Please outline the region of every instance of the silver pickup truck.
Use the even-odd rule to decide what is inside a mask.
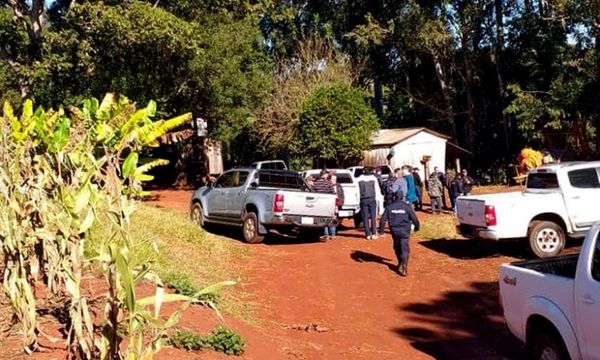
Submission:
[[[208,223],[213,223],[241,227],[245,241],[249,243],[261,243],[268,231],[276,231],[282,234],[296,234],[303,230],[319,230],[335,221],[336,195],[310,192],[304,180],[299,173],[290,171],[270,170],[259,170],[251,168],[236,168],[223,173],[214,184],[200,188],[194,192],[191,201],[190,212],[191,220],[202,226]]]

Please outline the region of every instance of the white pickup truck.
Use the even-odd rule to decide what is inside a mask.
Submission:
[[[467,237],[476,237],[495,240],[528,238],[530,250],[540,258],[558,255],[565,248],[566,236],[575,237],[583,237],[595,221],[600,221],[600,162],[572,162],[547,165],[531,170],[527,178],[524,191],[520,192],[465,196],[457,198],[458,232]]]
[[[500,297],[506,323],[510,332],[526,344],[529,359],[576,360],[600,360],[600,243],[599,238],[600,222],[589,231],[579,255],[570,255],[546,259],[531,260],[502,265],[500,272]]]

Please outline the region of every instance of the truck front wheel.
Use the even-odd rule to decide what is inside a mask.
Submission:
[[[534,338],[530,348],[529,358],[532,360],[569,360],[570,358],[561,339],[557,334],[543,332],[536,335]]]
[[[244,239],[247,243],[260,243],[264,240],[264,236],[259,233],[259,226],[257,214],[253,212],[249,212],[245,214],[243,221],[243,227],[242,227]]]
[[[202,227],[203,229],[205,226],[205,220],[203,210],[201,205],[199,202],[195,202],[197,203],[194,203],[191,209],[190,216],[191,220],[196,224]]]
[[[530,248],[535,255],[540,258],[544,258],[558,255],[565,248],[566,238],[565,233],[561,226],[551,221],[535,221],[531,224],[529,236],[529,244]]]

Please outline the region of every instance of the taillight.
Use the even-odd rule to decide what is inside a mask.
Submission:
[[[340,207],[342,204],[341,200],[340,198],[336,198],[336,199],[335,203],[336,207]]]
[[[485,214],[486,226],[496,226],[497,224],[497,220],[496,216],[495,207],[491,205],[486,205],[485,208]]]
[[[280,213],[284,211],[284,194],[275,194],[273,205],[273,212]]]

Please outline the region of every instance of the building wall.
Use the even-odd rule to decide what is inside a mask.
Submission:
[[[424,175],[424,168],[421,162],[423,156],[430,156],[429,167],[430,172],[436,165],[441,171],[445,171],[446,140],[435,136],[426,132],[421,132],[393,146],[394,150],[394,157],[388,162],[386,157],[389,153],[390,147],[377,148],[364,152],[363,165],[376,166],[387,164],[393,168],[397,168],[403,165],[408,165],[419,168],[422,176]]]

